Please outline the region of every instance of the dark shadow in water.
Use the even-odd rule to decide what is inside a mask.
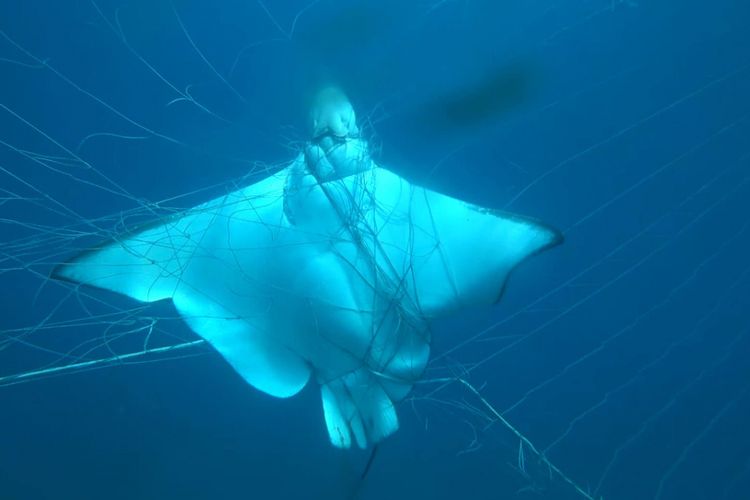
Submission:
[[[517,63],[511,66],[495,69],[484,79],[473,84],[433,98],[421,105],[414,115],[414,125],[421,131],[430,135],[442,136],[489,124],[498,120],[526,101],[538,80],[538,74],[530,64]]]

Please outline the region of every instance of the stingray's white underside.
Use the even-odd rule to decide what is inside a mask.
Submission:
[[[394,432],[399,427],[394,404],[405,396],[423,372],[430,353],[429,321],[466,305],[497,302],[509,272],[524,258],[561,240],[557,232],[528,219],[487,210],[417,186],[372,163],[351,175],[327,176],[308,167],[309,155],[300,155],[290,166],[259,182],[99,246],[56,268],[56,277],[121,293],[143,302],[170,299],[191,328],[213,346],[251,386],[277,397],[291,397],[304,387],[312,374],[321,388],[326,423],[332,443],[339,447],[366,446]]]

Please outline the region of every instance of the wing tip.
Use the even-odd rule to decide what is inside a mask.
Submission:
[[[105,246],[106,242],[91,248],[81,251],[72,257],[65,261],[55,264],[53,268],[49,271],[48,277],[53,280],[62,283],[67,283],[78,288],[90,289],[108,292],[113,292],[112,289],[92,283],[88,281],[80,275],[76,276],[75,269],[86,257],[95,253],[96,251]]]
[[[71,267],[74,265],[80,256],[80,254],[74,257],[62,262],[55,264],[47,276],[52,280],[74,284],[81,284],[81,282],[75,279],[70,272]]]
[[[49,273],[49,278],[57,281],[66,282],[78,285],[85,284],[83,281],[74,277],[73,268],[88,256],[110,243],[108,240],[95,246],[79,252],[73,256],[62,262],[56,263]]]
[[[49,278],[54,280],[76,284],[90,286],[97,289],[107,290],[106,289],[95,285],[91,285],[66,274],[65,270],[71,268],[93,254],[119,241],[132,237],[162,224],[165,224],[185,214],[178,213],[155,219],[135,226],[117,234],[117,236],[103,239],[90,247],[80,251],[72,257],[65,261],[56,264],[49,273]]]
[[[550,234],[549,241],[530,255],[535,255],[541,252],[559,245],[565,242],[565,237],[563,232],[555,227],[547,223],[531,218],[526,218],[526,220],[540,227]]]
[[[64,282],[77,283],[73,279],[65,275],[64,270],[67,262],[59,263],[55,265],[49,273],[48,276],[52,280]]]
[[[491,215],[499,218],[508,219],[540,228],[547,232],[550,236],[549,241],[537,250],[529,254],[529,256],[535,255],[540,252],[563,243],[565,239],[563,232],[552,225],[534,217],[522,215],[498,209],[490,209],[473,205],[474,210]]]
[[[536,218],[517,214],[503,211],[504,210],[478,208],[480,210],[498,217],[515,220],[541,229],[548,235],[548,240],[533,251],[525,255],[509,269],[495,301],[496,304],[501,300],[505,292],[510,277],[517,268],[529,259],[547,250],[562,244],[565,240],[564,233],[552,225]]]

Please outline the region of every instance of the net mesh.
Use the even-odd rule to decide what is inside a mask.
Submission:
[[[411,419],[433,438],[446,415],[450,426],[466,428],[453,452],[456,461],[490,457],[507,492],[556,498],[678,498],[692,487],[698,498],[733,498],[748,485],[747,437],[727,438],[726,429],[738,429],[748,406],[748,300],[750,296],[747,219],[750,153],[746,145],[750,101],[724,98],[750,82],[747,58],[727,50],[704,72],[683,69],[727,42],[719,34],[696,49],[679,30],[676,39],[655,50],[671,60],[641,58],[643,51],[624,51],[617,63],[607,63],[619,45],[608,38],[587,58],[600,65],[584,73],[558,78],[555,92],[509,119],[510,125],[468,137],[464,126],[435,153],[417,141],[415,149],[430,161],[410,176],[485,205],[536,214],[562,228],[567,242],[553,258],[514,279],[520,290],[491,311],[475,311],[433,326],[432,356],[425,376],[403,405],[413,408]],[[2,24],[0,62],[13,82],[0,104],[2,127],[0,166],[0,281],[5,312],[0,329],[0,385],[34,387],[30,382],[115,366],[175,362],[197,356],[216,356],[167,304],[137,304],[125,298],[50,281],[50,269],[75,254],[155,219],[167,218],[201,202],[256,182],[286,165],[246,160],[255,146],[278,158],[300,150],[302,134],[283,123],[300,106],[281,107],[281,122],[267,118],[261,83],[247,83],[254,68],[300,41],[308,42],[355,11],[312,1],[285,17],[260,0],[252,6],[205,14],[215,21],[254,12],[257,32],[227,37],[223,54],[209,53],[195,36],[203,31],[185,21],[201,8],[82,3],[71,45],[60,43],[58,30],[44,43],[35,43],[31,32]],[[678,14],[677,8],[650,11],[630,1],[542,3],[515,14],[497,45],[559,56],[575,50],[593,33],[636,26],[639,15],[656,22]],[[470,19],[487,7],[475,2],[442,1],[408,8],[394,27],[406,39],[457,18]],[[363,128],[370,137],[410,118],[408,105],[419,93],[403,81],[382,101],[373,100]],[[93,60],[103,57],[93,40],[114,52],[113,65],[139,82],[127,91],[75,61],[82,46]],[[452,185],[459,178],[487,179],[475,154],[498,158],[503,167],[494,180]],[[160,19],[172,51],[160,47],[163,35],[134,29],[138,19]],[[364,7],[356,37],[378,24]],[[580,135],[559,131],[578,120],[592,121]],[[189,60],[179,71],[166,56],[175,52]],[[637,105],[614,107],[624,88]],[[530,134],[543,147],[522,151]],[[56,22],[50,12],[40,20],[41,28]],[[371,56],[378,51],[366,45],[356,47]],[[334,41],[323,39],[314,49],[328,48]],[[365,63],[358,58],[349,69],[357,72]],[[244,116],[232,111],[239,106],[250,110]],[[665,132],[687,124],[679,135]],[[429,136],[443,132],[434,122]],[[79,119],[60,127],[67,116]]]

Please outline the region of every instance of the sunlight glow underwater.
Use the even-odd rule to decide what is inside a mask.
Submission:
[[[6,48],[1,63],[34,75],[42,71],[136,131],[131,133],[94,132],[63,140],[46,133],[40,119],[31,119],[11,102],[0,102],[0,110],[14,127],[0,142],[17,159],[43,169],[46,175],[130,203],[115,215],[84,217],[61,188],[3,160],[0,164],[3,235],[0,278],[24,273],[37,296],[58,285],[48,279],[54,267],[55,277],[120,293],[144,303],[172,299],[179,315],[255,388],[280,398],[296,394],[313,374],[320,388],[330,442],[339,447],[370,446],[397,430],[396,401],[435,402],[442,389],[458,382],[480,405],[461,400],[447,402],[478,419],[475,435],[499,421],[515,436],[513,467],[533,485],[545,474],[569,484],[581,498],[614,497],[618,468],[636,444],[651,437],[661,420],[680,407],[681,400],[729,364],[747,343],[749,326],[723,334],[714,354],[632,419],[632,426],[608,444],[600,464],[570,473],[557,459],[597,417],[614,407],[613,400],[649,383],[664,363],[720,326],[729,312],[743,307],[750,269],[745,261],[715,284],[715,266],[746,251],[748,220],[716,233],[707,247],[676,272],[661,279],[663,292],[599,335],[577,353],[513,388],[502,411],[470,380],[482,367],[495,365],[577,314],[596,310],[599,299],[635,277],[647,277],[663,254],[707,240],[695,235],[743,206],[748,194],[750,152],[696,173],[692,183],[681,184],[672,204],[656,208],[647,220],[602,247],[597,257],[581,262],[552,285],[534,282],[539,296],[487,326],[464,333],[451,347],[431,353],[431,321],[467,305],[495,303],[509,273],[524,258],[561,241],[559,233],[528,218],[484,209],[422,187],[377,164],[347,101],[336,94],[314,111],[310,131],[290,164],[257,167],[241,178],[218,186],[225,194],[196,206],[194,200],[216,195],[216,185],[157,202],[146,202],[79,151],[90,142],[109,139],[137,143],[151,137],[190,150],[188,142],[145,125],[12,36],[0,30]],[[0,329],[0,386],[143,360],[162,360],[188,352],[210,353],[202,340],[181,337],[170,330],[181,318],[156,316],[145,304],[124,305],[87,288],[67,285],[58,304],[24,322]],[[622,341],[705,285],[715,290],[703,310],[689,312],[679,335],[664,335],[650,357],[636,358],[628,375],[612,381],[549,431],[520,432],[513,413],[541,397],[551,403],[566,396],[549,394],[589,365],[607,364],[618,357]],[[683,147],[665,153],[664,160],[617,187],[561,227],[569,242],[599,217],[609,218],[619,203],[665,178],[678,179],[680,164],[746,132],[749,112],[738,105],[737,112]],[[535,173],[505,199],[507,208],[584,159],[726,87],[748,79],[745,64],[716,74]],[[665,498],[676,473],[722,421],[746,401],[750,387],[740,387],[733,397],[717,401],[715,411],[679,446],[656,480],[655,498]],[[220,121],[226,119],[187,89],[181,90],[129,44],[119,20],[92,3],[104,24],[150,74],[175,92],[166,109],[185,103]],[[179,29],[222,86],[244,99],[227,77],[202,53],[176,10]],[[750,471],[750,460],[741,463],[719,490],[729,499]],[[301,10],[286,31],[263,2],[259,4],[288,42],[308,8]],[[565,28],[573,29],[612,11],[608,2]],[[490,346],[478,360],[461,359],[461,349],[479,343]],[[428,380],[428,389],[410,395],[413,385]],[[61,309],[72,302],[81,306],[76,316]],[[532,326],[514,324],[530,315],[538,319]],[[100,331],[84,340],[70,331]],[[40,141],[27,145],[22,137],[30,132]],[[520,334],[499,335],[502,326]],[[93,239],[107,242],[91,249]],[[364,124],[379,121],[371,113]],[[597,367],[586,374],[595,379]]]

